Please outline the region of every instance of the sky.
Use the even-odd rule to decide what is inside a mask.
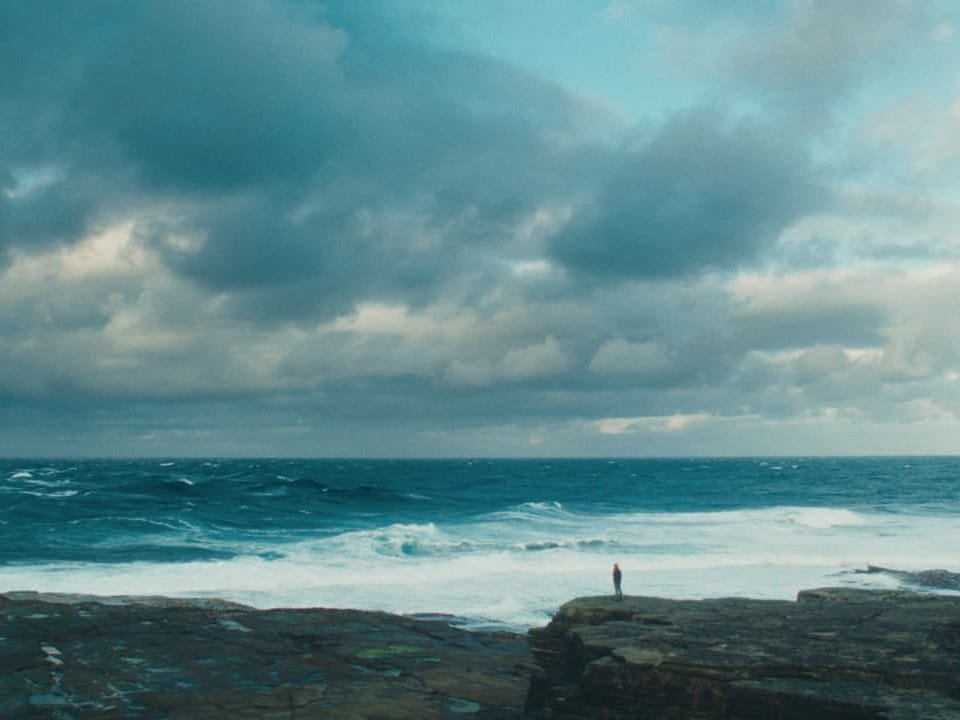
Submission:
[[[960,5],[949,0],[357,0],[39,0],[0,7],[0,456],[158,456],[440,457],[956,454],[960,448]]]

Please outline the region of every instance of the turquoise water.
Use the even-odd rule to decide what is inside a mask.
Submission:
[[[216,595],[258,606],[358,607],[403,612],[446,612],[462,617],[462,624],[522,627],[543,623],[560,603],[574,596],[609,592],[609,568],[615,560],[623,566],[625,592],[680,597],[731,595],[790,598],[801,588],[821,585],[900,586],[904,578],[855,572],[869,564],[908,570],[941,568],[960,572],[960,458],[769,458],[765,459],[380,461],[346,460],[0,460],[0,591],[19,589],[106,594]]]

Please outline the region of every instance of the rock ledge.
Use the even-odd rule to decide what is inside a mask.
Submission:
[[[421,619],[354,610],[300,609],[259,610],[221,600],[180,600],[158,597],[109,598],[24,592],[0,594],[0,717],[67,720],[136,718],[298,720],[323,717],[336,720],[447,719],[505,720],[522,717],[557,720],[810,720],[960,720],[960,597],[828,588],[801,592],[796,602],[734,598],[682,601],[648,597],[580,598],[562,606],[549,625],[525,637],[506,633],[473,633],[452,628],[448,618]]]
[[[960,598],[895,592],[825,588],[800,592],[796,602],[730,598],[683,602],[650,597],[580,598],[564,605],[546,628],[531,631],[532,652],[540,668],[532,683],[526,711],[535,718],[583,720],[726,718],[732,720],[957,720],[960,716]]]
[[[0,719],[53,718],[61,720],[138,718],[288,720],[319,718],[362,720],[477,718],[484,719],[520,717],[532,668],[526,637],[500,633],[469,633],[443,623],[373,612],[319,609],[259,610],[219,600],[182,600],[152,597],[100,597],[17,592],[0,595]]]

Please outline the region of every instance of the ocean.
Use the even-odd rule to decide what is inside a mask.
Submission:
[[[546,623],[561,603],[578,596],[612,593],[611,564],[621,564],[624,593],[680,598],[731,596],[790,599],[801,589],[826,586],[902,588],[954,594],[955,590],[919,586],[910,572],[938,568],[960,573],[960,457],[873,458],[637,459],[581,460],[252,460],[248,459],[0,460],[0,590],[225,598],[257,607],[346,607],[409,614],[449,614],[462,627],[523,630]],[[862,572],[872,565],[906,573]]]

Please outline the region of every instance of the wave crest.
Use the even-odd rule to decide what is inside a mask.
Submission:
[[[785,523],[807,528],[820,529],[827,529],[838,527],[861,525],[865,523],[865,518],[852,510],[815,507],[784,508],[779,519]]]

